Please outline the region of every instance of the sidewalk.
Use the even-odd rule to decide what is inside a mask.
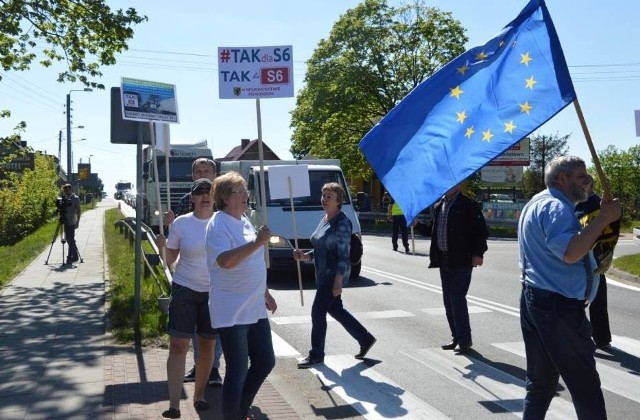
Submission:
[[[104,211],[117,205],[111,200],[106,200],[82,215],[76,239],[84,263],[63,267],[62,245],[58,239],[53,245],[49,261],[45,264],[49,247],[4,289],[0,290],[0,370],[4,374],[0,386],[0,419],[138,419],[161,418],[161,413],[169,407],[165,367],[168,350],[159,348],[136,348],[132,345],[116,345],[105,332],[105,288],[108,272],[103,246]],[[265,382],[253,404],[252,413],[256,419],[295,419],[299,416],[269,382]],[[221,419],[222,388],[207,387],[206,398],[213,408],[199,415],[192,406],[193,383],[185,384],[181,406],[182,418]],[[187,364],[193,359],[189,353]]]

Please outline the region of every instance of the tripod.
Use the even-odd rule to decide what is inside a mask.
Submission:
[[[68,265],[72,265],[72,262],[68,261],[65,263],[65,254],[64,247],[67,242],[65,235],[64,225],[61,217],[59,221],[52,239],[51,244],[47,258],[44,265],[47,265],[52,251],[53,246],[59,234],[61,236],[62,250],[62,265]],[[79,250],[76,244],[76,251],[78,259],[82,264],[83,260],[80,254]]]
[[[65,232],[64,232],[62,220],[60,219],[58,222],[55,232],[52,239],[51,244],[47,258],[44,265],[48,265],[49,258],[51,254],[53,246],[59,234],[61,234],[62,252],[62,256],[63,266],[64,264],[65,258],[65,254],[64,247],[66,243]]]

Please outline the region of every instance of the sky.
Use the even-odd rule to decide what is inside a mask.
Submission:
[[[196,0],[181,3],[165,0],[137,2],[108,0],[112,8],[134,7],[150,20],[134,27],[135,33],[126,52],[117,56],[117,65],[103,68],[105,91],[72,92],[72,127],[85,126],[72,129],[73,167],[90,161],[92,168],[101,178],[109,195],[113,195],[115,182],[126,179],[136,184],[135,145],[110,144],[109,88],[120,85],[122,76],[176,85],[180,123],[170,127],[172,143],[196,142],[206,138],[215,158],[224,156],[244,138],[256,139],[258,134],[255,99],[218,99],[218,47],[246,47],[292,45],[295,93],[303,87],[306,63],[321,39],[326,39],[338,17],[361,2],[353,0],[277,0],[270,2],[247,0],[240,3]],[[640,106],[640,71],[639,26],[640,2],[633,0],[584,0],[578,3],[561,0],[548,0],[547,5],[559,36],[584,116],[596,150],[601,151],[611,144],[623,150],[638,144],[633,111]],[[0,72],[0,109],[11,109],[11,118],[0,121],[0,136],[9,134],[19,121],[26,121],[28,125],[23,137],[32,148],[58,156],[58,134],[62,130],[62,164],[66,169],[66,124],[65,105],[67,92],[85,88],[80,84],[58,83],[56,68],[43,68],[36,64],[28,72]],[[467,30],[468,48],[483,44],[514,19],[527,2],[523,0],[425,0],[425,4],[450,12]],[[261,99],[262,140],[282,159],[290,159],[291,112],[295,107],[295,97],[289,98]],[[574,107],[570,105],[533,134],[562,135],[571,134],[569,152],[591,162],[591,156]]]

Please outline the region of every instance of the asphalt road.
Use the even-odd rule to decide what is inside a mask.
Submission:
[[[440,350],[440,346],[450,339],[441,299],[440,282],[437,270],[427,268],[429,239],[416,236],[414,256],[392,251],[390,237],[364,235],[365,252],[361,277],[344,290],[343,299],[346,307],[379,339],[364,364],[354,359],[359,346],[337,323],[329,321],[325,364],[317,369],[298,370],[295,363],[308,352],[311,326],[309,316],[314,293],[313,280],[305,277],[302,307],[296,273],[270,275],[269,285],[280,307],[271,318],[278,358],[278,364],[272,381],[299,413],[310,418],[403,418],[502,419],[521,417],[524,378],[526,362],[519,324],[519,295],[520,291],[517,243],[513,240],[490,240],[484,266],[474,270],[469,296],[474,352],[464,356]],[[610,352],[596,353],[610,420],[635,418],[640,406],[640,334],[636,321],[640,315],[637,303],[640,292],[638,285],[609,281],[609,305],[614,347]],[[547,418],[576,418],[568,391],[563,386],[551,406]],[[622,238],[616,254],[640,253],[640,245]]]

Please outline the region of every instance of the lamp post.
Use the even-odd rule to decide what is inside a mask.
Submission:
[[[93,90],[90,88],[85,88],[81,90],[79,89],[69,91],[66,96],[66,104],[67,138],[67,179],[68,183],[73,184],[71,153],[71,93],[75,91],[86,92],[90,92]]]

